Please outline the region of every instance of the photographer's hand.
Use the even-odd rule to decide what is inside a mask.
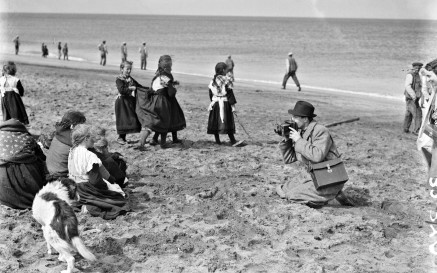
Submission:
[[[290,127],[290,135],[289,137],[295,142],[297,142],[300,138],[301,140],[301,136],[299,132],[294,129]]]

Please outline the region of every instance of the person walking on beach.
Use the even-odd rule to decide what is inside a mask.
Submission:
[[[106,56],[108,53],[107,47],[106,45],[106,41],[102,41],[102,42],[98,47],[98,48],[100,52],[101,59],[100,61],[100,65],[105,66],[106,64]]]
[[[119,94],[115,102],[116,129],[119,136],[116,142],[122,145],[127,144],[126,134],[137,133],[141,132],[141,126],[136,113],[136,96],[137,88],[142,87],[137,81],[133,79],[130,75],[132,68],[132,62],[128,61],[123,61],[120,65],[121,74],[116,78],[116,84]]]
[[[290,164],[300,160],[303,164],[308,172],[310,164],[319,163],[328,160],[340,158],[336,145],[328,129],[314,120],[317,115],[313,113],[315,109],[311,103],[304,101],[297,101],[293,109],[288,110],[288,113],[292,115],[291,118],[295,122],[298,129],[291,128],[288,133],[282,132],[283,139],[279,144],[279,148],[285,164]],[[316,189],[311,178],[301,183],[290,179],[282,185],[278,185],[276,189],[277,193],[281,198],[285,198],[292,202],[303,204],[316,208],[325,205],[331,200],[336,199],[341,205],[351,206],[355,205],[346,196],[343,192],[344,183],[327,185],[323,188]]]
[[[48,50],[47,45],[44,44],[46,43],[42,43],[42,48],[41,46],[42,53],[42,57],[46,58],[48,55]]]
[[[19,38],[19,36],[15,36],[17,37],[13,40],[15,48],[15,55],[18,55],[20,43]]]
[[[69,60],[68,55],[68,47],[67,43],[65,43],[63,49],[62,49],[64,57],[64,60]]]
[[[58,42],[58,47],[57,45],[58,49],[58,58],[60,61],[62,54],[62,46],[61,42]]]
[[[288,57],[286,60],[286,72],[284,76],[282,85],[282,89],[286,89],[286,85],[289,78],[289,77],[293,77],[292,78],[298,88],[298,91],[302,91],[301,90],[300,84],[296,75],[297,70],[298,66],[293,56],[292,57],[293,53],[291,51],[288,53]]]
[[[139,52],[141,56],[141,70],[146,70],[147,63],[148,51],[146,45],[145,41],[139,49]]]
[[[233,71],[235,66],[234,62],[231,57],[231,55],[229,55],[225,62],[227,67],[226,70],[226,74],[231,80],[233,83],[235,80],[234,75],[234,71]]]
[[[121,58],[122,62],[126,61],[127,59],[127,46],[126,42],[123,42],[123,43],[121,47]]]
[[[406,102],[406,109],[404,121],[403,125],[403,129],[404,133],[409,133],[409,130],[413,120],[414,122],[414,126],[412,130],[412,134],[418,135],[420,129],[422,118],[422,111],[420,106],[419,101],[422,95],[422,81],[420,76],[419,71],[423,64],[419,62],[414,62],[412,65],[413,67],[406,76],[405,85],[405,89],[404,93]]]

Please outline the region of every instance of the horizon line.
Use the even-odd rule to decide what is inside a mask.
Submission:
[[[124,15],[147,16],[167,16],[198,17],[215,17],[254,18],[258,17],[265,18],[293,19],[329,19],[366,20],[394,20],[417,21],[437,21],[437,19],[430,19],[408,18],[382,18],[374,17],[376,18],[352,17],[321,17],[313,16],[315,17],[285,16],[281,16],[249,15],[212,15],[204,14],[206,15],[186,14],[149,14],[127,13],[123,14],[117,13],[86,13],[88,12],[81,13],[59,12],[31,12],[21,11],[19,12],[0,12],[0,14],[51,14],[74,15]]]

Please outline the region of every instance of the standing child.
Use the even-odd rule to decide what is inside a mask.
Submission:
[[[141,132],[141,126],[138,119],[137,115],[135,111],[136,105],[136,93],[137,87],[142,87],[138,82],[133,79],[130,75],[132,68],[132,62],[128,61],[125,61],[120,64],[121,75],[118,76],[116,80],[116,84],[119,94],[115,102],[116,129],[119,136],[117,140],[119,144],[123,145],[127,143],[126,138],[126,134],[137,133]]]
[[[73,129],[72,138],[73,145],[69,153],[68,162],[69,178],[74,180],[78,185],[78,191],[80,198],[80,204],[85,205],[88,212],[94,216],[99,216],[105,219],[113,219],[122,213],[128,211],[128,201],[119,185],[110,183],[102,177],[100,170],[102,163],[100,159],[87,148],[92,148],[94,144],[94,138],[91,132],[91,125],[80,124]]]
[[[64,60],[69,60],[68,55],[68,47],[67,43],[65,43],[63,49],[62,49],[64,57],[63,56]]]
[[[228,134],[231,144],[233,145],[237,143],[234,136],[235,132],[235,126],[233,113],[235,109],[236,100],[232,88],[231,89],[232,84],[228,77],[225,76],[227,67],[226,63],[220,62],[215,67],[215,73],[214,77],[209,85],[209,94],[211,102],[208,109],[209,111],[209,117],[207,131],[208,134],[214,134],[216,143],[221,144],[219,134]]]
[[[24,104],[21,98],[24,94],[24,89],[22,85],[20,80],[15,75],[17,70],[14,62],[9,61],[6,65],[3,66],[3,75],[0,79],[1,104],[3,119],[5,121],[13,118],[18,120],[25,125],[29,124],[28,116],[27,115]]]

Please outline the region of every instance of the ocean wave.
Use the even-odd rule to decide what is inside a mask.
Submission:
[[[42,56],[42,53],[39,51],[20,51],[20,55],[31,56]],[[86,59],[69,55],[68,58],[69,60],[74,61],[85,62],[89,62]],[[49,52],[48,58],[53,58],[57,59],[58,58],[58,54],[56,53],[51,53]],[[61,56],[61,60],[63,60],[63,56]]]

